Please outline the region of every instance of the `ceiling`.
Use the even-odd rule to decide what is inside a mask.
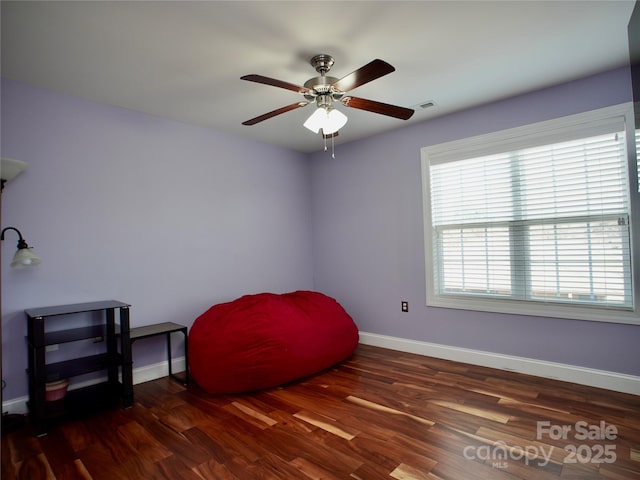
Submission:
[[[408,122],[338,105],[350,120],[337,137],[337,144],[389,131],[416,122],[622,66],[628,63],[627,27],[634,1],[371,1],[256,1],[99,1],[2,1],[2,75],[22,82],[166,118],[199,125],[304,152],[322,150],[323,140],[301,126],[314,106],[297,109],[249,127],[241,122],[303,99],[291,90],[239,80],[245,74],[259,74],[299,85],[317,75],[308,60],[317,53],[328,53],[336,59],[330,75],[340,78],[378,57],[394,66],[396,71],[351,91],[351,95],[417,109]],[[431,100],[436,106],[424,109],[419,106]]]

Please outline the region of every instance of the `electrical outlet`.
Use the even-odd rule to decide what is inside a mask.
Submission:
[[[401,304],[401,311],[404,312],[408,312],[409,310],[408,301],[402,301]]]

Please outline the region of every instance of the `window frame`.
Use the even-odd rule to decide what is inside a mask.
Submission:
[[[640,275],[638,261],[640,253],[640,200],[633,106],[631,102],[623,104],[490,133],[429,146],[421,148],[426,292],[426,306],[500,313],[632,324],[640,324]],[[605,124],[623,119],[624,123],[627,155],[629,210],[630,251],[633,310],[614,307],[583,306],[571,303],[545,303],[537,301],[484,297],[466,294],[458,295],[451,293],[441,294],[436,291],[435,270],[441,266],[441,262],[435,261],[433,240],[430,185],[430,164],[482,156],[532,146],[544,139],[546,144],[584,137],[597,132]]]

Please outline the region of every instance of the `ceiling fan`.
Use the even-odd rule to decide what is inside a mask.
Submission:
[[[340,79],[327,75],[334,63],[333,57],[327,54],[319,54],[310,59],[310,63],[320,75],[310,79],[301,86],[256,74],[252,74],[241,77],[242,80],[260,83],[290,90],[303,95],[304,100],[280,108],[243,122],[243,125],[253,125],[273,117],[305,106],[313,102],[317,103],[317,109],[303,125],[317,134],[321,129],[324,138],[332,138],[338,135],[338,130],[347,122],[347,117],[341,112],[332,107],[333,102],[339,102],[348,107],[372,112],[404,120],[408,119],[413,115],[414,110],[367,99],[346,95],[347,92],[376,79],[395,71],[394,67],[382,60],[376,59]]]

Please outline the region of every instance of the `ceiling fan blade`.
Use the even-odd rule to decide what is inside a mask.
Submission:
[[[414,110],[407,108],[370,100],[356,97],[347,96],[342,98],[341,102],[348,107],[364,110],[404,120],[408,120],[414,113]]]
[[[359,69],[347,75],[336,82],[332,85],[335,89],[346,92],[395,71],[395,68],[383,60],[375,59]]]
[[[310,89],[306,87],[300,86],[283,81],[255,74],[251,74],[240,77],[242,78],[240,79],[254,82],[278,87],[284,89],[291,90],[298,93],[305,93],[310,92]]]
[[[306,106],[309,102],[298,102],[278,109],[264,114],[241,123],[244,125],[254,125],[258,123],[273,117],[290,111],[298,108]]]

